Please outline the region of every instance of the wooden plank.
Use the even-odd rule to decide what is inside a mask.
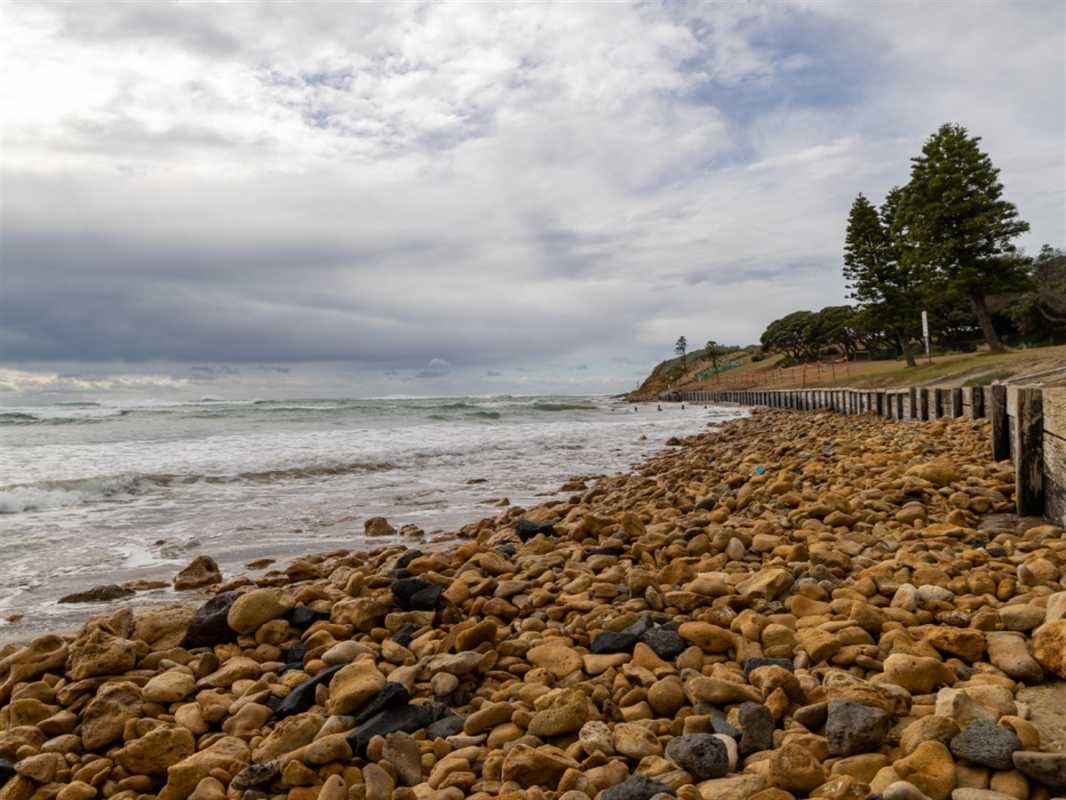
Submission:
[[[1016,507],[1019,516],[1037,516],[1044,514],[1043,407],[1043,394],[1040,388],[1022,388],[1018,390],[1015,451]]]
[[[984,389],[980,386],[970,387],[970,415],[972,419],[979,419],[985,417],[984,402]]]
[[[989,415],[991,420],[993,460],[998,461],[1010,459],[1011,448],[1007,401],[1007,386],[1000,384],[991,386]]]
[[[955,387],[950,390],[951,394],[951,415],[954,417],[959,417],[963,416],[963,392],[961,387]]]
[[[1066,520],[1066,389],[1058,388],[1047,388],[1043,390],[1044,432],[1043,448],[1044,454],[1044,471],[1045,515],[1050,522],[1061,526]]]

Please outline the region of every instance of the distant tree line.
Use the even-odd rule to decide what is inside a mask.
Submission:
[[[925,142],[921,154],[912,159],[910,181],[904,186],[891,188],[879,207],[859,193],[849,213],[844,248],[843,271],[853,305],[831,306],[818,311],[796,311],[770,323],[760,340],[764,351],[784,354],[791,361],[812,360],[830,349],[850,358],[861,352],[872,357],[904,357],[911,366],[921,345],[921,310],[928,311],[931,336],[940,347],[968,349],[980,338],[992,349],[1002,349],[1005,335],[1010,341],[1053,341],[1066,335],[1066,257],[1047,246],[1033,259],[1017,250],[1013,240],[1030,229],[1013,204],[1004,199],[998,170],[979,146],[980,140],[957,124],[945,124]]]

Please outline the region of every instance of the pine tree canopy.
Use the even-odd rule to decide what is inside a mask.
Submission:
[[[1002,257],[1016,251],[1011,241],[1029,229],[1029,224],[1020,219],[1015,206],[1002,198],[1003,187],[999,180],[999,172],[988,155],[979,148],[980,137],[971,137],[961,125],[945,124],[923,145],[922,154],[912,159],[911,179],[901,198],[898,224],[906,226],[909,240],[913,245],[906,254],[909,261],[937,269],[950,281],[971,290],[988,290],[1010,276],[1002,272]]]

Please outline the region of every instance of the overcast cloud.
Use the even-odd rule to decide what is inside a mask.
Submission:
[[[842,303],[841,248],[846,212],[857,191],[876,198],[908,177],[909,158],[943,121],[958,121],[981,136],[1031,231],[1024,246],[1066,245],[1065,7],[1060,1],[812,3],[484,4],[77,3],[0,5],[0,169],[0,391],[85,389],[100,385],[200,391],[206,385],[367,394],[624,390],[669,352],[677,335],[740,344],[755,341],[768,321],[790,311]]]

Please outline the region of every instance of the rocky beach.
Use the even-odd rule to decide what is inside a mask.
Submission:
[[[1066,541],[1062,528],[1013,515],[1013,467],[991,461],[987,422],[944,418],[928,424],[819,413],[759,410],[703,433],[678,439],[631,473],[571,484],[569,498],[526,508],[514,506],[461,529],[436,549],[391,544],[366,552],[337,551],[300,558],[273,572],[225,579],[204,559],[182,575],[184,585],[202,585],[201,606],[130,611],[119,604],[72,635],[46,635],[0,647],[0,800],[463,800],[666,800],[866,800],[1046,800],[1066,794]]]

